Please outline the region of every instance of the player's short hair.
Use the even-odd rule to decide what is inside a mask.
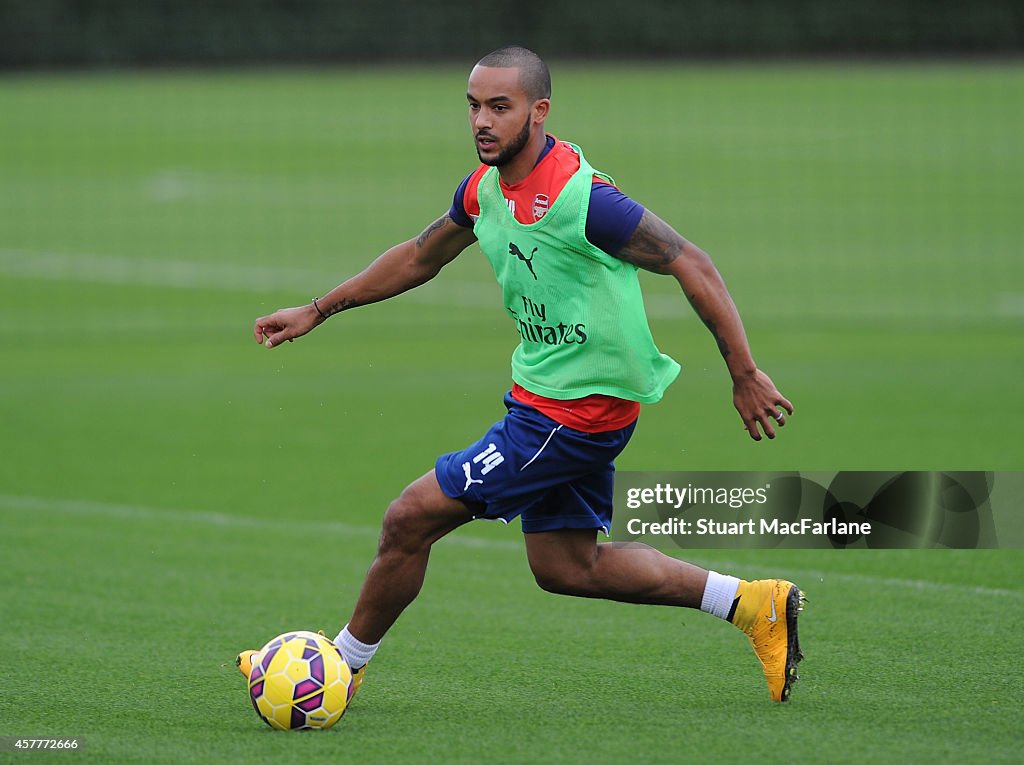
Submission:
[[[485,56],[478,62],[478,66],[501,68],[515,68],[519,70],[519,81],[530,102],[551,97],[551,81],[549,69],[545,62],[534,52],[521,46],[505,46],[494,51]]]

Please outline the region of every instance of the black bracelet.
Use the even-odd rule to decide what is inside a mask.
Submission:
[[[322,319],[327,320],[328,316],[323,313],[319,307],[317,303],[318,298],[314,297],[312,300],[315,309]]]

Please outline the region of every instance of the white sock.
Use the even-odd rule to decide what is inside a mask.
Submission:
[[[334,640],[346,661],[353,670],[357,670],[362,667],[373,657],[381,642],[372,645],[361,642],[350,633],[347,624]]]
[[[735,577],[723,575],[713,571],[709,571],[706,586],[702,598],[700,610],[723,619],[727,619],[738,589],[740,580]]]

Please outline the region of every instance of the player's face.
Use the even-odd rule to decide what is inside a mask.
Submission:
[[[469,119],[478,155],[483,164],[502,167],[510,163],[527,145],[535,119],[536,110],[519,84],[519,71],[515,68],[477,67],[471,72],[467,94],[469,109]]]

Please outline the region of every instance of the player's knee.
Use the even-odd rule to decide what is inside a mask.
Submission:
[[[423,527],[422,517],[424,509],[412,493],[404,490],[401,495],[390,503],[384,515],[379,543],[380,552],[417,552],[429,545]]]
[[[555,594],[572,594],[569,591],[569,583],[565,578],[551,572],[544,571],[540,572],[534,571],[535,580],[538,586],[544,591]]]
[[[578,567],[559,564],[530,564],[536,583],[541,589],[554,594],[584,596],[590,593],[589,577],[586,571]]]

